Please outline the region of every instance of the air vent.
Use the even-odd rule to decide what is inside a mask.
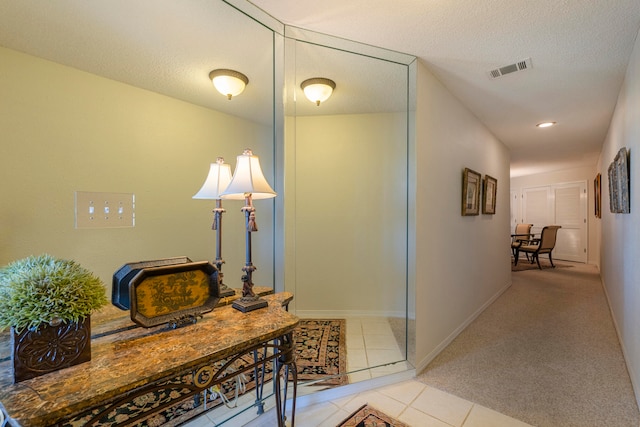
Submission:
[[[518,71],[523,71],[532,68],[531,62],[531,58],[526,58],[526,59],[519,61],[515,63],[503,66],[489,71],[489,76],[492,78],[496,78]]]

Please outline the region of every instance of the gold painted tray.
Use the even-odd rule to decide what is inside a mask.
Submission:
[[[215,266],[207,261],[200,261],[171,265],[141,268],[139,272],[129,282],[130,315],[134,322],[144,327],[150,327],[167,323],[173,328],[190,323],[195,323],[198,317],[207,312],[212,311],[220,299],[219,293],[218,272]]]

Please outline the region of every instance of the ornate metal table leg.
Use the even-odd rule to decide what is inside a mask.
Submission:
[[[264,388],[265,370],[266,366],[265,366],[267,355],[267,345],[265,344],[262,350],[264,353],[261,359],[259,355],[257,349],[253,351],[254,361],[256,365],[254,369],[254,373],[256,388],[256,399],[255,404],[257,407],[257,414],[260,415],[264,413],[263,388]],[[260,365],[260,360],[263,362]]]
[[[287,399],[287,395],[290,373],[292,378],[292,403],[290,425],[289,427],[294,427],[297,390],[297,368],[295,362],[295,354],[292,333],[289,333],[279,338],[278,347],[281,355],[277,358],[276,369],[274,373],[274,378],[276,405],[278,424],[279,427],[285,427]],[[281,393],[280,384],[281,376],[283,380],[282,386],[284,391]],[[282,368],[284,367],[284,375],[282,375]]]

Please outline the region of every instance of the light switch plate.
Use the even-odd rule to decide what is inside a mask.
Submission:
[[[135,195],[131,193],[84,192],[82,191],[75,191],[75,226],[77,229],[84,228],[110,228],[131,227],[135,227]]]

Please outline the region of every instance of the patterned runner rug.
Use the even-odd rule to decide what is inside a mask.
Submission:
[[[346,321],[342,319],[301,319],[294,335],[296,345],[298,376],[298,381],[316,381],[328,377],[332,377],[315,384],[322,385],[342,385],[348,383],[348,377],[346,373]]]
[[[367,404],[365,404],[338,425],[337,427],[410,427],[410,426],[395,419],[372,407]]]

